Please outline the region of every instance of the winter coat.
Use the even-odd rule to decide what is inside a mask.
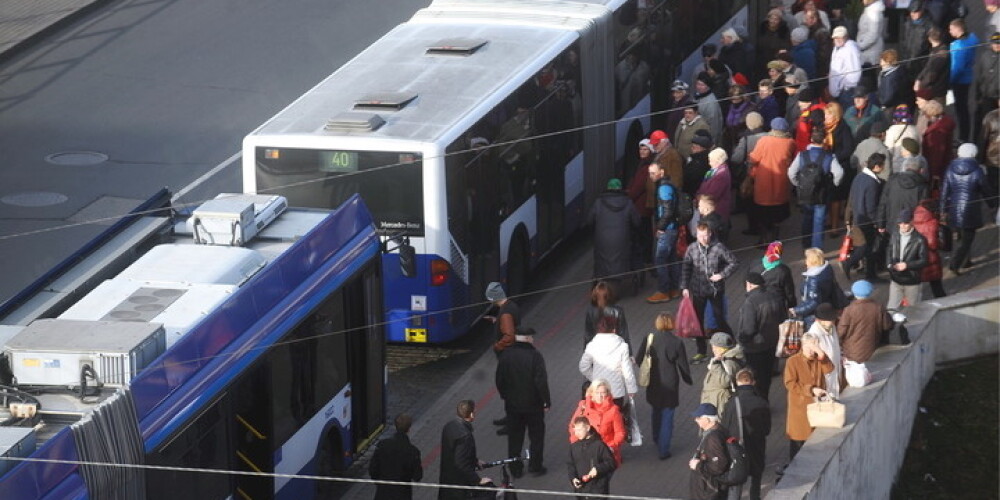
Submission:
[[[597,333],[596,328],[597,323],[607,309],[611,309],[614,313],[617,320],[617,333],[630,347],[630,339],[628,323],[622,307],[616,304],[600,308],[592,304],[587,309],[585,316],[585,347],[592,340]]]
[[[656,185],[656,205],[653,223],[656,231],[665,231],[666,229],[676,227],[677,221],[677,204],[679,188],[669,181],[664,177],[659,180]]]
[[[579,370],[587,380],[603,379],[608,382],[611,388],[612,397],[621,398],[629,394],[635,394],[638,389],[628,346],[621,337],[613,333],[598,333],[587,346],[579,362]]]
[[[441,484],[475,486],[479,484],[480,478],[476,471],[478,464],[478,458],[472,424],[454,416],[444,427],[442,431],[440,476],[438,480]],[[440,488],[438,496],[438,500],[456,500],[468,498],[475,490],[464,490],[449,488]]]
[[[838,335],[840,339],[842,356],[846,359],[859,363],[865,363],[871,357],[881,340],[882,333],[892,328],[894,324],[884,305],[867,298],[865,299],[856,299],[842,311],[837,327]]]
[[[709,361],[702,389],[700,403],[712,403],[717,409],[724,408],[726,403],[732,395],[732,387],[734,386],[736,373],[746,365],[745,357],[742,346],[738,345],[726,351],[718,358],[714,357]]]
[[[697,101],[699,114],[706,122],[710,133],[714,142],[718,143],[721,138],[724,125],[724,119],[718,99],[711,91],[702,96],[695,95]]]
[[[984,198],[991,197],[993,193],[985,174],[974,158],[957,158],[951,162],[945,174],[940,194],[941,205],[940,213],[947,214],[948,225],[953,228],[970,229],[977,229],[983,226],[982,210],[981,206]]]
[[[762,116],[765,128],[769,130],[771,119],[784,115],[781,111],[781,106],[777,98],[773,94],[765,99],[761,100],[758,104],[758,111]]]
[[[764,67],[769,61],[774,60],[777,54],[781,50],[786,50],[791,47],[790,38],[790,29],[787,23],[783,20],[779,22],[777,30],[771,31],[768,27],[766,19],[760,24],[756,41],[756,48],[757,52],[756,63],[757,67]],[[762,70],[756,78],[750,80],[755,81],[761,78],[766,78],[766,71]]]
[[[720,48],[718,58],[721,61],[735,73],[740,73],[749,79],[751,76],[751,65],[754,56],[752,47],[742,41],[737,41],[728,45],[723,44]]]
[[[777,135],[773,132],[761,138],[750,154],[749,162],[752,167],[750,174],[754,179],[754,203],[763,206],[774,206],[787,204],[790,198],[790,182],[787,176],[787,171],[796,154],[796,144],[792,138]]]
[[[843,371],[843,364],[840,345],[836,330],[836,325],[831,325],[830,331],[826,329],[818,322],[813,322],[807,331],[817,337],[819,347],[826,355],[833,365],[834,369],[833,371],[825,375],[825,388],[830,396],[836,399],[840,399],[840,392],[842,387],[846,386]]]
[[[816,40],[808,39],[805,41],[792,47],[792,57],[795,65],[803,69],[806,73],[808,80],[818,76],[817,69],[817,55],[818,45]]]
[[[582,484],[581,488],[573,490],[577,494],[609,494],[611,478],[617,466],[613,453],[592,427],[590,433],[585,439],[577,441],[571,444],[567,469],[571,484],[573,479],[578,479],[587,474],[593,469],[597,469],[597,476]]]
[[[676,408],[679,404],[679,384],[682,380],[688,385],[692,384],[689,364],[683,341],[674,335],[672,331],[658,331],[652,332],[653,338],[650,351],[651,359],[651,366],[649,384],[646,388],[646,401],[654,408]],[[635,359],[636,364],[640,365],[645,357],[649,339],[648,335],[643,340],[636,352]]]
[[[783,309],[785,310],[797,306],[797,293],[791,269],[785,264],[779,261],[778,264],[770,269],[766,269],[762,258],[753,265],[751,270],[762,275],[769,290],[778,294],[783,299]]]
[[[858,46],[854,40],[847,40],[843,47],[834,47],[831,57],[829,76],[829,91],[831,96],[838,98],[843,91],[854,88],[860,80],[862,67],[861,54]]]
[[[652,209],[655,204],[654,195],[655,187],[648,175],[648,166],[654,161],[651,155],[647,160],[641,160],[637,166],[634,175],[627,188],[627,192],[637,212],[641,218],[646,218],[652,216]]]
[[[732,205],[732,183],[730,171],[728,165],[724,164],[714,169],[710,169],[711,176],[705,179],[703,179],[695,195],[707,194],[712,196],[716,202],[715,212],[719,214],[724,221],[728,222],[731,213]]]
[[[762,129],[747,130],[733,149],[729,159],[730,163],[735,166],[740,166],[745,168],[749,154],[754,148],[760,139],[768,134]]]
[[[902,24],[899,47],[899,60],[903,61],[907,61],[907,68],[912,76],[920,73],[926,63],[926,59],[922,57],[929,53],[930,45],[927,39],[927,33],[932,26],[926,14],[916,21],[907,18]]]
[[[495,376],[495,383],[498,393],[503,400],[507,413],[525,413],[540,412],[550,407],[551,402],[545,362],[540,352],[530,342],[517,342],[500,353]]]
[[[583,416],[587,418],[595,432],[600,436],[602,440],[612,451],[616,464],[621,465],[621,456],[620,449],[626,438],[626,433],[623,416],[618,406],[614,404],[611,398],[605,398],[602,404],[597,404],[589,397],[579,402],[570,419],[569,426],[569,432],[570,444],[577,441],[572,429],[572,420],[578,416]]]
[[[903,138],[911,138],[919,144],[921,137],[914,125],[904,124],[903,123],[891,125],[886,132],[883,143],[891,154],[892,165],[890,175],[903,172],[905,169],[903,153],[902,142]],[[926,160],[921,163],[926,167]],[[926,170],[922,170],[920,174],[926,173]],[[919,157],[917,161],[921,161],[922,157]]]
[[[896,65],[883,70],[878,74],[877,95],[879,104],[884,108],[891,110],[900,104],[909,104],[914,101],[914,97],[912,88],[913,81],[906,68],[900,65]]]
[[[838,301],[836,288],[839,287],[832,267],[828,262],[820,266],[807,268],[803,273],[804,279],[801,286],[801,302],[794,310],[796,318],[807,318],[813,316],[817,307],[824,302],[836,306]]]
[[[720,424],[707,431],[703,431],[701,440],[694,456],[700,459],[696,469],[691,471],[689,486],[689,498],[696,500],[709,500],[719,498],[726,498],[727,488],[717,483],[717,477],[728,470],[730,460],[724,443],[730,434],[728,430]]]
[[[738,262],[734,254],[724,245],[713,239],[706,248],[697,241],[688,246],[682,265],[681,289],[688,289],[691,294],[697,297],[712,297],[725,292],[725,279],[732,275],[738,267]],[[715,274],[721,274],[723,279],[716,282],[710,282],[709,277]]]
[[[708,160],[708,151],[703,151],[698,153],[692,153],[684,166],[684,177],[682,190],[693,197],[700,187],[706,173],[711,169]]]
[[[740,308],[734,335],[745,353],[775,352],[779,337],[778,328],[780,323],[787,319],[788,314],[784,304],[784,300],[779,291],[770,289],[765,284],[747,292],[746,297]]]
[[[747,454],[750,475],[758,476],[763,473],[766,459],[766,438],[771,432],[771,414],[768,401],[756,394],[754,385],[738,385],[734,395],[727,403],[723,412],[722,423],[734,438],[741,439],[741,429],[738,414],[742,414],[742,433],[743,445]],[[737,399],[739,403],[739,413],[737,409]]]
[[[984,162],[988,168],[1000,168],[1000,110],[994,110],[986,114],[983,121],[982,128],[981,139],[979,143],[979,152],[985,152],[986,157]]]
[[[678,189],[682,188],[685,159],[675,147],[670,146],[656,156],[655,162],[663,168],[665,174],[664,179]]]
[[[625,192],[619,190],[606,192],[599,195],[592,208],[589,217],[589,222],[594,225],[594,277],[599,278],[624,274],[630,271],[631,243],[631,234],[633,230],[639,230],[640,219],[631,200]]]
[[[372,479],[405,482],[416,482],[421,480],[423,476],[420,451],[412,445],[406,433],[397,431],[393,436],[379,442],[369,464],[369,474]],[[378,484],[374,500],[406,500],[412,498],[412,486],[406,485],[398,485]]]
[[[815,400],[811,389],[815,387],[825,388],[825,375],[835,370],[833,364],[827,357],[822,360],[806,358],[801,351],[787,359],[783,377],[784,383],[787,390],[787,405],[786,432],[789,440],[804,441],[811,435],[813,428],[809,425],[806,407]]]
[[[698,130],[710,131],[710,127],[705,118],[699,115],[693,121],[689,123],[682,119],[678,124],[674,136],[674,145],[677,150],[685,160],[691,155],[691,150],[692,140]]]
[[[953,40],[950,45],[951,54],[950,65],[950,83],[955,84],[962,84],[969,85],[973,82],[976,48],[979,43],[978,38],[974,32],[969,32],[961,38]],[[987,47],[984,47],[985,50],[991,50]],[[996,86],[995,80],[993,85]]]
[[[995,52],[987,47],[984,47],[975,66],[975,77],[976,97],[977,103],[985,104],[989,103],[995,106],[1000,96],[1000,85],[996,82],[1000,81],[1000,53]]]
[[[877,210],[883,186],[882,181],[866,167],[855,179],[852,185],[850,194],[851,208],[853,216],[852,223],[858,226],[874,224],[877,220],[878,214]]]
[[[689,94],[685,94],[680,101],[674,102],[671,95],[671,102],[669,106],[669,111],[666,113],[664,121],[665,131],[669,133],[677,130],[678,126],[684,117],[684,110],[690,105],[694,103],[694,101]],[[675,145],[679,144],[679,137],[675,134],[671,136]]]
[[[843,120],[851,130],[854,135],[855,142],[859,143],[871,137],[871,128],[874,123],[884,119],[880,110],[870,102],[865,108],[860,110],[854,106],[847,108],[844,113]]]
[[[954,156],[952,144],[955,129],[957,125],[954,119],[945,113],[928,126],[923,134],[921,142],[921,152],[927,160],[932,178],[942,178],[947,167]]]
[[[802,152],[810,145],[811,134],[814,127],[814,121],[813,113],[819,110],[824,110],[825,106],[822,102],[812,104],[804,113],[799,110],[795,102],[796,110],[800,111],[798,117],[793,121],[788,121],[795,124],[795,132],[796,152]]]
[[[891,162],[892,157],[890,151],[878,137],[869,137],[860,141],[856,147],[850,161],[856,172],[861,173],[867,166],[868,160],[873,153],[882,153],[886,158],[883,170],[877,175],[882,181],[886,181],[889,177],[892,171],[893,166]]]
[[[918,172],[908,170],[891,176],[884,186],[879,201],[876,219],[878,228],[893,227],[900,212],[904,209],[914,210],[919,202],[927,198],[929,194],[928,184]]]
[[[927,243],[927,257],[928,262],[921,272],[921,281],[926,282],[941,280],[943,276],[940,255],[938,251],[939,247],[939,242],[938,235],[939,225],[937,220],[932,212],[922,206],[918,206],[914,211],[913,222],[914,227],[925,239]]]
[[[936,47],[932,47],[929,52],[930,56],[926,59],[926,63],[917,77],[920,88],[925,88],[929,89],[935,98],[943,98],[947,93],[949,87],[950,69],[950,58],[948,46],[943,44]]]
[[[862,63],[878,66],[881,54],[884,48],[885,6],[882,0],[876,0],[865,7],[858,21],[857,43],[861,52]]]
[[[898,228],[891,231],[888,247],[886,253],[886,265],[889,269],[890,278],[896,283],[902,285],[917,285],[921,284],[922,270],[928,263],[927,243],[923,236],[917,231],[911,230],[907,244],[901,252],[902,236]],[[907,268],[902,271],[895,270],[892,266],[901,262],[906,263]]]

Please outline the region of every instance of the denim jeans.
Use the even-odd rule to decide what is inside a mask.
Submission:
[[[679,266],[674,263],[678,260],[675,255],[678,232],[677,229],[668,228],[661,234],[657,236],[654,260],[654,265],[657,266],[657,291],[664,293],[678,288],[679,284]]]
[[[824,224],[827,207],[824,203],[817,205],[805,205],[801,207],[802,213],[801,225],[803,240],[803,244],[809,243],[813,247],[823,249]]]
[[[669,456],[672,438],[673,424],[675,408],[660,408],[652,407],[651,425],[653,433],[653,439],[656,444],[659,455],[662,458]]]

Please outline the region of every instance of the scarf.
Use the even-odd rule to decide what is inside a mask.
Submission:
[[[782,263],[780,259],[773,261],[774,262],[769,261],[767,257],[762,257],[762,264],[765,271],[769,271],[777,267]]]
[[[830,122],[825,123],[825,127],[826,133],[823,144],[824,148],[829,151],[833,151],[835,138],[834,137],[834,132],[840,123],[840,119]]]

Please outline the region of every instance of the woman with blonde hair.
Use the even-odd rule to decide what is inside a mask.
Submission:
[[[641,365],[648,352],[651,360],[649,384],[646,388],[646,399],[652,408],[652,416],[651,421],[653,442],[657,448],[659,459],[665,459],[671,456],[670,450],[672,438],[674,412],[679,403],[679,383],[682,379],[688,385],[692,384],[688,360],[682,339],[674,336],[674,318],[670,313],[662,312],[655,319],[655,331],[646,336],[636,353],[635,360],[637,365]]]
[[[801,301],[798,306],[789,309],[789,313],[793,317],[804,320],[806,328],[810,327],[814,320],[815,311],[821,303],[829,303],[839,308],[843,307],[847,299],[843,297],[843,292],[839,287],[832,266],[826,261],[823,250],[814,247],[805,250],[806,271],[802,273],[805,278],[802,284]]]
[[[827,214],[832,229],[837,230],[843,226],[843,217],[845,205],[854,178],[858,172],[850,167],[850,160],[855,148],[854,137],[846,123],[842,119],[844,110],[838,102],[829,102],[824,109],[826,136],[824,142],[824,149],[833,153],[840,165],[845,166],[844,175],[839,185],[834,187],[828,207]]]
[[[622,464],[621,453],[621,446],[625,441],[626,433],[623,415],[612,399],[610,384],[605,379],[594,379],[587,390],[585,398],[579,402],[570,419],[569,426],[569,434],[570,444],[578,440],[573,431],[573,421],[578,417],[586,417],[595,431],[612,451],[617,465]]]

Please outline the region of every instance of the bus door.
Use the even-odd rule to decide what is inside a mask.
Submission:
[[[381,430],[385,420],[385,364],[384,331],[378,327],[380,312],[374,309],[366,308],[366,303],[375,309],[380,302],[378,296],[379,278],[373,270],[369,269],[360,277],[355,279],[344,287],[344,315],[347,328],[346,343],[347,361],[350,367],[352,414],[351,418],[352,436],[354,447],[351,451],[356,452],[367,446],[368,442]]]
[[[265,362],[258,362],[256,367],[246,373],[235,385],[232,395],[232,426],[234,438],[234,461],[237,470],[247,472],[273,472],[274,433],[272,423],[271,382],[269,364]],[[274,482],[272,477],[251,475],[233,475],[238,498],[249,499],[273,498],[274,493]]]

